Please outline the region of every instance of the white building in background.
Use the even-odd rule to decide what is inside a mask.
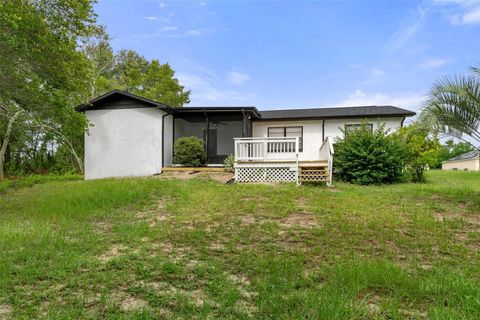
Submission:
[[[469,152],[453,158],[442,162],[442,170],[453,170],[476,171],[480,171],[480,151],[476,150]]]

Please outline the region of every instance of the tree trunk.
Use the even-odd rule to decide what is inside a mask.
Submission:
[[[19,110],[14,113],[14,114],[9,120],[7,126],[6,132],[0,149],[0,181],[4,180],[4,165],[5,155],[10,138],[11,133],[14,123],[23,111],[24,110]]]
[[[78,155],[74,147],[71,143],[66,136],[65,136],[55,128],[46,124],[41,124],[40,122],[39,126],[44,128],[48,130],[56,136],[58,140],[60,140],[64,142],[67,146],[69,150],[75,161],[78,170],[80,174],[84,175],[84,165],[82,160]]]
[[[84,173],[84,167],[82,159],[79,157],[75,150],[75,149],[72,144],[68,141],[66,137],[64,137],[64,141],[67,145],[69,147],[70,151],[74,158],[77,166],[77,168],[82,176]]]

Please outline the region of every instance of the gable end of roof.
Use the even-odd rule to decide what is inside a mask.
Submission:
[[[90,110],[115,109],[122,109],[137,108],[133,106],[129,108],[127,104],[118,104],[117,107],[111,108],[107,107],[107,103],[110,101],[121,98],[125,98],[133,100],[137,102],[142,105],[147,106],[156,107],[167,112],[171,113],[173,108],[167,105],[157,102],[153,100],[129,93],[121,90],[115,89],[89,101],[90,102],[75,107],[75,110],[79,112],[84,112]]]

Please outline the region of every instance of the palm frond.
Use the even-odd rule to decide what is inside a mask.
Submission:
[[[480,144],[480,78],[474,75],[470,76],[456,76],[452,78],[444,77],[436,82],[430,92],[430,95],[425,108],[420,116],[420,120],[441,132],[459,137],[465,135],[470,137]],[[472,72],[480,74],[480,68],[472,68]]]

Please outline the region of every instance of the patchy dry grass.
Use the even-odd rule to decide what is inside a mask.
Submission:
[[[480,319],[480,173],[432,171],[428,183],[365,187],[338,183],[334,189],[287,184],[273,185],[224,185],[203,177],[188,179],[140,179],[81,181],[54,181],[6,192],[0,199],[0,318],[229,318],[388,319]]]

